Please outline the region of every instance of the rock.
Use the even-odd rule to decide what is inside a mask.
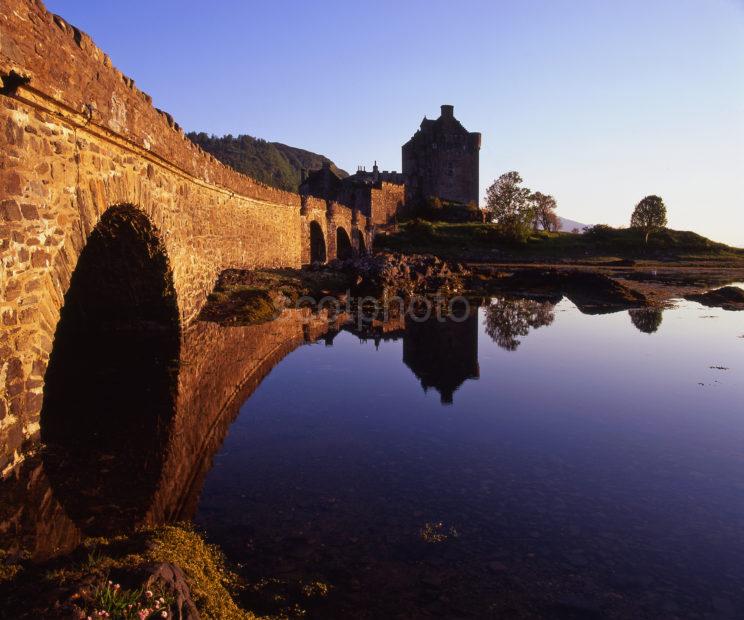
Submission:
[[[146,583],[147,587],[152,587],[158,585],[163,587],[171,592],[175,599],[174,620],[199,620],[200,616],[191,598],[189,586],[181,569],[177,565],[169,563],[162,563],[152,566],[149,571],[150,575]]]
[[[531,297],[544,298],[556,303],[565,295],[585,314],[597,314],[631,308],[647,306],[649,302],[643,294],[622,284],[603,274],[579,270],[561,271],[554,269],[527,269],[514,272],[511,276],[495,278],[491,285],[501,291]]]
[[[508,569],[506,565],[501,562],[495,561],[490,561],[488,565],[489,570],[495,573],[506,572]]]
[[[737,310],[744,310],[744,289],[733,286],[724,286],[724,287],[706,292],[707,293],[686,295],[685,299],[691,301],[695,301],[709,307],[719,307],[726,310],[736,311]]]
[[[380,253],[347,260],[329,263],[329,269],[341,270],[355,273],[355,296],[371,295],[377,297],[396,295],[407,297],[437,292],[441,290],[450,293],[462,290],[462,277],[470,272],[461,264],[450,264],[432,255],[406,255],[395,253]]]

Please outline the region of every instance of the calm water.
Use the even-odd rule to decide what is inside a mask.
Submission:
[[[343,328],[299,311],[261,326],[227,327],[200,321],[180,335],[168,330],[115,329],[69,319],[60,322],[48,371],[41,420],[43,447],[26,457],[17,474],[0,482],[0,550],[45,558],[73,548],[83,537],[114,534],[135,526],[192,519],[238,566],[247,584],[242,603],[260,613],[311,618],[744,618],[744,315],[682,302],[675,309],[586,316],[565,300],[555,305],[522,299],[494,299],[460,322],[391,321],[373,329]]]
[[[586,316],[565,300],[554,307],[523,300],[494,300],[463,324],[411,324],[375,341],[342,330],[331,340],[296,349],[280,362],[241,406],[204,482],[194,520],[213,542],[219,543],[251,584],[244,602],[265,613],[290,612],[296,603],[314,618],[466,617],[647,618],[743,618],[744,607],[744,314],[684,303],[663,313],[643,312]],[[325,597],[317,581],[330,587]]]

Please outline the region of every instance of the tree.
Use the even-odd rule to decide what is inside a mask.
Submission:
[[[533,206],[530,200],[530,190],[520,186],[523,180],[517,171],[511,171],[501,175],[486,191],[486,211],[491,214],[491,219],[496,222],[503,233],[510,238],[523,239],[529,234],[530,227],[533,220]]]
[[[631,218],[630,227],[637,228],[645,232],[645,242],[648,243],[649,236],[653,231],[663,229],[667,224],[666,208],[663,201],[659,196],[653,195],[649,195],[642,199],[636,206]]]
[[[554,197],[539,192],[535,192],[530,195],[530,201],[532,205],[534,213],[534,230],[538,230],[541,227],[548,232],[558,230],[560,223],[556,213],[557,203]]]
[[[562,229],[562,223],[558,215],[554,212],[551,212],[546,215],[546,219],[543,223],[544,229],[550,232],[556,232]]]

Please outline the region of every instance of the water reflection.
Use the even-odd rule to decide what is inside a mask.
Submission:
[[[127,531],[139,526],[192,518],[203,481],[240,406],[278,362],[297,347],[323,337],[332,326],[322,317],[309,317],[307,312],[287,312],[281,320],[266,325],[227,328],[211,323],[198,322],[174,341],[170,332],[147,331],[140,333],[99,329],[90,331],[69,314],[60,322],[49,367],[42,422],[43,449],[30,454],[14,475],[0,483],[0,550],[42,558],[71,549],[85,536]]]
[[[741,609],[744,550],[740,542],[740,440],[744,431],[736,405],[744,395],[734,379],[742,329],[725,318],[695,324],[699,313],[679,311],[652,340],[638,335],[623,313],[587,318],[565,301],[558,314],[551,302],[499,297],[459,321],[414,321],[410,316],[363,324],[342,316],[332,323],[306,312],[289,313],[267,325],[229,328],[198,322],[173,342],[171,331],[151,329],[147,339],[82,323],[73,313],[61,323],[49,369],[42,431],[49,448],[26,461],[16,479],[0,484],[0,544],[17,552],[22,546],[39,556],[69,547],[83,535],[192,517],[242,568],[252,586],[243,595],[254,608],[279,615],[297,603],[317,618],[376,617],[670,617],[691,609],[700,617],[734,617],[723,612]],[[517,349],[531,330],[549,325],[558,338],[536,339],[542,347],[526,347],[517,355],[494,354]],[[333,586],[327,599],[309,601],[304,587],[315,578]],[[655,332],[661,312],[631,312],[633,324]],[[426,388],[437,389],[446,408],[422,396],[410,373]],[[710,350],[702,357],[695,329],[702,329]],[[291,351],[323,339],[332,346],[302,347],[268,375]],[[447,536],[433,542],[420,536],[427,529]],[[713,362],[732,371],[710,369]]]
[[[440,393],[442,404],[452,404],[454,392],[467,380],[478,379],[479,375],[478,350],[478,306],[471,306],[463,319],[462,314],[454,320],[447,320],[433,316],[424,321],[410,316],[406,318],[403,339],[403,361],[419,379],[424,390],[434,388]]]
[[[535,300],[498,300],[480,309],[480,326],[406,322],[402,340],[386,340],[378,330],[379,349],[360,345],[356,335],[339,331],[330,347],[305,347],[288,358],[244,405],[205,482],[195,522],[237,562],[250,585],[243,593],[245,602],[260,613],[291,616],[295,603],[307,611],[306,618],[460,617],[465,618],[606,618],[743,617],[744,546],[741,541],[741,440],[744,428],[736,406],[744,395],[732,372],[710,369],[712,353],[720,367],[738,368],[741,327],[728,318],[699,322],[697,308],[670,310],[676,318],[652,338],[641,337],[623,312],[587,318],[565,300],[558,311]],[[550,322],[550,333],[516,355],[502,353],[501,344],[518,345],[526,332]],[[444,396],[458,389],[448,408],[422,395],[400,357],[411,370]],[[331,586],[327,597],[308,596],[306,586],[317,581]],[[476,369],[489,380],[467,381]],[[700,337],[710,346],[701,352]]]
[[[641,308],[637,309],[632,309],[628,311],[632,324],[640,331],[649,334],[656,332],[659,328],[662,322],[662,318],[663,310],[656,308]]]
[[[521,343],[520,337],[527,336],[530,330],[552,324],[555,318],[553,310],[556,305],[551,302],[520,298],[497,297],[491,300],[485,309],[486,332],[498,346],[509,351],[516,351]]]

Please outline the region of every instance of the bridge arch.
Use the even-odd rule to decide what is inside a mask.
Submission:
[[[325,236],[321,226],[318,222],[313,220],[309,223],[310,239],[310,262],[313,263],[317,262],[324,263],[327,261],[327,253]]]
[[[354,237],[355,241],[355,246],[358,254],[361,256],[365,255],[367,253],[365,240],[363,232],[356,227],[353,232]]]
[[[45,445],[44,466],[55,493],[70,517],[90,535],[103,534],[114,524],[133,524],[142,518],[157,485],[163,465],[165,441],[175,409],[176,366],[180,348],[179,312],[169,259],[159,233],[146,214],[129,204],[109,208],[100,218],[81,251],[65,294],[45,375],[40,421],[41,438]],[[101,509],[106,506],[118,506],[117,518]],[[83,494],[95,494],[97,500],[92,502]]]
[[[343,227],[339,226],[336,230],[336,258],[343,260],[353,257],[354,252],[349,234]]]

